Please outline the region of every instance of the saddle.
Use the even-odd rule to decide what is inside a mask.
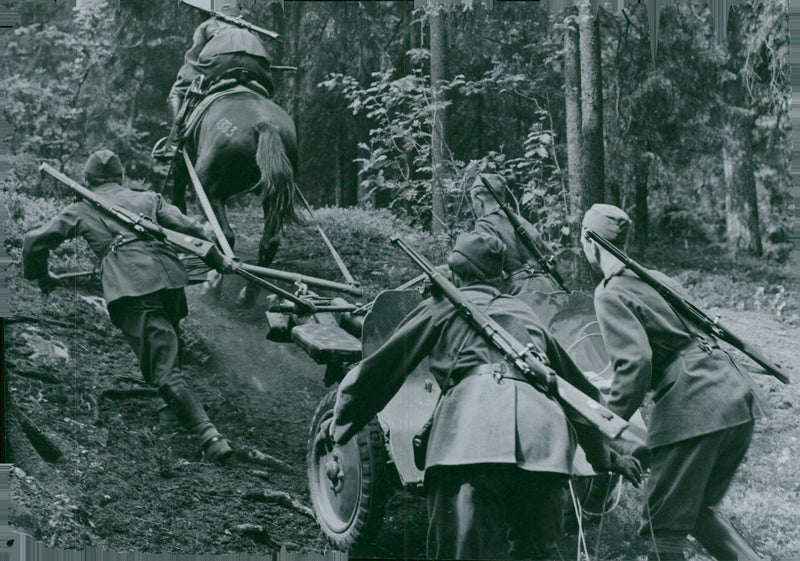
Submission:
[[[190,107],[187,112],[188,116],[184,122],[181,131],[181,135],[183,139],[192,137],[195,133],[198,126],[206,112],[212,103],[219,99],[227,96],[244,92],[249,92],[268,97],[267,93],[265,88],[256,82],[250,82],[244,85],[238,83],[234,80],[224,80],[216,83],[214,87],[210,88],[194,107]]]
[[[256,76],[247,69],[237,67],[225,71],[216,78],[204,89],[203,76],[198,76],[192,83],[184,98],[177,120],[170,135],[158,141],[150,154],[157,159],[165,159],[174,157],[176,144],[181,145],[196,132],[197,126],[210,105],[216,100],[227,95],[244,92],[251,92],[269,99],[272,95],[266,87],[256,80]],[[165,155],[169,144],[173,146],[171,155]]]

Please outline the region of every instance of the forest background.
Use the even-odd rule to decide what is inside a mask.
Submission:
[[[653,58],[645,4],[632,4],[620,12],[601,5],[596,17],[587,5],[553,13],[541,2],[495,2],[492,11],[478,5],[447,12],[415,10],[412,2],[258,2],[244,16],[282,36],[266,45],[275,65],[297,65],[298,72],[275,72],[276,100],[295,118],[299,140],[298,184],[315,207],[317,216],[353,273],[372,294],[417,275],[387,242],[399,230],[439,261],[458,233],[472,226],[466,189],[479,169],[505,174],[524,215],[537,225],[556,251],[570,286],[591,289],[576,242],[581,214],[591,203],[603,201],[622,206],[635,219],[630,253],[678,278],[702,306],[720,310],[769,355],[785,365],[797,364],[798,281],[791,236],[788,6],[786,0],[754,0],[731,9],[725,36],[716,34],[706,1],[687,1],[665,7],[661,14],[657,52]],[[0,111],[13,130],[1,194],[8,211],[4,245],[14,263],[8,283],[13,297],[5,353],[15,406],[36,429],[63,440],[63,458],[54,460],[18,438],[15,463],[36,477],[15,481],[22,508],[14,520],[50,545],[107,544],[118,549],[141,546],[186,552],[258,550],[292,542],[306,550],[326,547],[313,520],[287,517],[273,504],[256,510],[238,498],[243,488],[264,485],[262,476],[239,469],[236,481],[197,460],[184,438],[154,428],[140,399],[101,413],[90,398],[121,376],[139,376],[120,336],[109,335],[107,318],[83,297],[100,289],[82,281],[43,300],[34,285],[22,281],[19,260],[23,233],[44,222],[73,198],[69,191],[39,177],[38,165],[45,160],[78,180],[87,154],[103,146],[120,154],[130,182],[161,187],[166,169],[149,159],[153,143],[167,132],[165,98],[203,14],[176,1],[60,0],[56,2],[2,1],[21,16],[20,26],[0,35]],[[266,354],[247,353],[264,345],[263,315],[250,317],[195,301],[184,325],[190,365],[204,399],[226,432],[242,443],[276,454],[294,467],[289,475],[274,476],[273,486],[305,498],[305,450],[308,422],[323,391],[318,365],[273,345]],[[776,559],[796,558],[800,549],[797,518],[797,389],[757,377],[776,413],[759,431],[730,501],[757,546]],[[274,266],[336,280],[340,274],[310,224],[288,229]],[[244,259],[255,256],[261,211],[245,196],[229,213]],[[637,517],[636,495],[626,493],[614,533],[603,538],[612,559],[625,558]],[[397,556],[406,543],[405,498],[398,498],[374,555]],[[54,252],[50,267],[57,273],[91,269],[96,261],[82,242],[69,242]],[[32,350],[31,342],[52,339],[70,350],[71,362]],[[234,521],[259,522],[266,530],[257,537],[237,534]],[[237,377],[240,371],[262,376],[265,390]],[[194,493],[208,487],[215,491],[200,501]],[[171,498],[160,505],[152,488]],[[49,381],[29,377],[44,372]],[[421,523],[412,536],[425,535]]]
[[[722,247],[731,253],[785,260],[789,249],[790,147],[787,2],[758,0],[731,9],[726,36],[716,36],[706,2],[688,2],[666,7],[661,14],[658,53],[652,60],[645,5],[633,5],[618,13],[601,7],[596,18],[587,5],[554,14],[541,3],[498,3],[489,12],[480,5],[445,12],[414,10],[412,2],[254,2],[246,18],[282,34],[278,41],[267,41],[274,64],[298,66],[298,72],[276,72],[276,101],[288,110],[297,124],[300,147],[299,184],[315,205],[387,207],[414,224],[438,234],[458,231],[470,217],[463,193],[476,169],[491,169],[507,175],[524,213],[558,246],[574,246],[579,216],[591,203],[603,201],[623,206],[635,220],[635,250],[641,255],[653,243]],[[153,143],[164,134],[165,98],[202,13],[178,2],[130,2],[80,1],[54,3],[16,2],[22,26],[0,37],[5,53],[0,66],[3,114],[13,128],[11,181],[28,183],[43,158],[75,173],[90,151],[106,145],[120,154],[130,178],[162,183],[149,155]],[[59,196],[37,182],[29,194]]]

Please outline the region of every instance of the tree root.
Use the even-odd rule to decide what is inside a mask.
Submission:
[[[60,447],[52,436],[42,431],[36,427],[24,413],[17,408],[15,412],[18,420],[23,431],[35,450],[42,459],[49,463],[56,463],[64,454]]]
[[[234,454],[238,460],[265,466],[273,470],[285,473],[292,471],[292,467],[285,462],[253,448],[244,447],[235,449]]]
[[[30,379],[33,379],[52,384],[59,384],[63,382],[60,378],[50,373],[44,371],[32,369],[10,369],[9,372],[16,375]]]
[[[155,398],[159,397],[158,391],[154,388],[127,388],[123,389],[117,388],[111,388],[103,391],[97,400],[98,407],[102,405],[106,400],[119,400],[135,398]]]
[[[4,318],[4,323],[8,324],[21,323],[45,323],[65,328],[71,329],[75,329],[75,324],[52,319],[48,318],[31,316],[16,315],[12,317]]]
[[[276,549],[280,546],[273,540],[264,526],[255,524],[246,523],[237,525],[231,528],[235,532],[251,538],[254,542],[265,544]]]
[[[297,512],[314,520],[315,516],[313,510],[309,507],[301,503],[296,499],[290,496],[288,493],[271,489],[249,492],[244,495],[244,499],[259,502],[281,506]]]

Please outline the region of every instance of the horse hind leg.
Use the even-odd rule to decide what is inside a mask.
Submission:
[[[259,243],[259,257],[258,264],[262,267],[268,267],[274,259],[280,244],[280,228],[273,228],[266,224]],[[251,307],[255,305],[259,290],[258,286],[252,283],[248,282],[242,290],[239,295],[238,303],[243,306]]]
[[[232,250],[235,246],[235,235],[228,221],[225,206],[225,202],[218,199],[210,199],[209,202],[221,228],[222,231]],[[215,271],[211,270],[208,275],[208,288],[205,293],[210,294],[216,298],[220,297],[222,293],[222,284],[223,276]]]

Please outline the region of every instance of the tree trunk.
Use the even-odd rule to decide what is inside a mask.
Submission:
[[[633,215],[634,235],[634,246],[636,254],[640,257],[644,255],[648,241],[649,221],[648,204],[647,200],[648,194],[648,185],[650,165],[650,159],[645,155],[638,155],[633,179],[634,181],[634,203],[635,203]]]
[[[432,233],[438,234],[444,231],[445,221],[445,205],[442,179],[445,172],[444,164],[446,156],[445,142],[447,125],[445,111],[436,111],[433,121],[432,140],[432,164],[433,174],[431,187],[432,191]],[[443,100],[443,93],[440,88],[440,83],[446,79],[447,69],[447,58],[446,53],[447,45],[444,21],[445,14],[443,8],[435,8],[429,13],[430,31],[431,69],[431,82],[434,104]]]
[[[293,57],[298,70],[292,73],[293,77],[292,100],[292,115],[297,131],[299,145],[300,139],[300,110],[302,93],[303,59],[301,51],[301,31],[303,11],[304,4],[300,2],[294,2],[290,4],[293,11],[292,15]]]
[[[337,141],[334,147],[335,172],[334,175],[334,205],[338,207],[343,206],[343,181],[344,171],[342,163],[342,139],[343,135],[340,128],[337,132]]]
[[[732,110],[732,124],[725,128],[723,151],[723,169],[726,191],[725,203],[726,211],[726,239],[729,252],[733,255],[749,253],[760,257],[763,253],[760,233],[756,186],[755,182],[751,132],[755,127],[755,115],[753,111],[737,109]]]
[[[484,111],[485,105],[484,94],[480,94],[475,96],[476,101],[475,118],[474,139],[476,143],[476,152],[481,158],[484,154],[485,148],[484,134],[485,136],[484,121]]]
[[[604,199],[604,165],[602,84],[599,28],[598,19],[593,16],[591,4],[583,1],[579,6],[580,48],[582,130],[582,141],[584,168],[581,202],[581,210],[587,210],[593,203],[602,203]]]
[[[353,131],[353,125],[346,122],[343,126],[342,145],[339,151],[340,163],[339,165],[342,172],[341,180],[342,190],[342,200],[341,205],[347,207],[360,204],[359,169],[355,160],[358,154],[358,144]]]
[[[284,6],[280,3],[272,3],[270,7],[272,18],[272,24],[274,29],[282,38],[286,36],[286,22]],[[272,41],[269,45],[272,50],[272,63],[278,65],[284,65],[286,53],[285,44],[283,40]]]
[[[570,195],[571,207],[570,212],[578,212],[581,207],[580,201],[583,182],[583,159],[581,129],[582,124],[581,103],[580,54],[578,28],[574,16],[567,17],[564,39],[564,64],[567,155],[568,185]]]

